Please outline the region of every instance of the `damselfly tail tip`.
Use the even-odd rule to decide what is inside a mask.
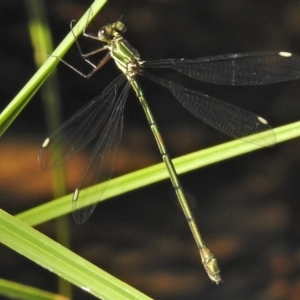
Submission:
[[[202,262],[207,273],[210,279],[218,285],[218,284],[222,282],[222,279],[220,275],[220,271],[216,259],[209,249],[205,246],[204,246],[200,249],[199,249]]]

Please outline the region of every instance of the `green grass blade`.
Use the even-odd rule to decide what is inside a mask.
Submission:
[[[243,154],[253,151],[263,149],[265,149],[254,144],[247,143],[240,140],[236,140],[199,151],[172,160],[179,175],[184,173]],[[100,202],[101,202],[113,197],[130,191],[168,178],[168,174],[163,163],[162,163],[137,171],[131,173],[111,180]],[[26,211],[15,216],[33,226],[71,212],[71,194],[60,198]],[[277,144],[300,136],[300,122],[297,122],[274,129],[276,136]]]
[[[4,279],[0,279],[0,295],[4,296],[9,297],[9,299],[33,300],[68,300],[71,299],[61,295],[55,294],[38,289],[28,286],[10,281]]]
[[[25,3],[28,16],[28,26],[32,48],[33,46],[34,59],[37,70],[47,59],[47,53],[53,53],[53,45],[50,27],[47,16],[47,9],[45,5],[45,1],[37,0],[26,0]],[[61,123],[61,109],[59,91],[58,81],[55,70],[41,87],[40,91],[43,103],[44,113],[46,117],[46,121],[48,132],[53,132],[58,128]],[[55,219],[56,236],[56,240],[61,244],[70,249],[70,242],[68,220],[69,219],[65,216]],[[63,166],[61,166],[52,171],[53,196],[56,198],[63,196],[66,192],[65,183],[65,174]],[[72,293],[71,284],[59,277],[58,280],[58,289],[60,294],[67,296],[71,298]]]
[[[2,243],[38,264],[68,281],[101,299],[113,300],[138,299],[146,300],[150,298],[123,282],[110,275],[84,259],[49,238],[16,218],[0,210],[0,239]]]
[[[33,96],[56,66],[58,62],[58,60],[50,56],[41,67],[9,104],[3,111],[0,116],[0,136],[2,135],[28,103]],[[62,57],[68,50],[74,42],[74,38],[71,31],[52,54],[56,56]],[[77,36],[82,32],[87,23],[87,19],[90,12],[90,7],[87,11],[77,23],[74,27],[74,31]],[[90,21],[98,12],[106,2],[106,0],[94,0],[96,1],[91,5],[93,14],[89,20]]]

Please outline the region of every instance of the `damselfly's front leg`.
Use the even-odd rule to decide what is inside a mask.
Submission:
[[[85,74],[74,67],[65,61],[61,58],[57,56],[53,55],[50,55],[50,57],[53,57],[58,59],[67,66],[80,75],[85,78],[88,79],[98,71],[102,66],[108,62],[110,58],[111,58],[110,53],[107,53],[105,57],[96,65],[94,66],[93,64],[92,67],[94,68],[90,73],[86,74]]]
[[[74,67],[65,61],[61,58],[57,56],[51,55],[50,56],[58,59],[67,66],[80,75],[85,78],[88,79],[92,76],[104,65],[108,62],[111,57],[110,52],[106,54],[102,60],[96,65],[91,62],[86,58],[105,50],[109,50],[108,46],[104,46],[93,51],[85,54],[83,53],[74,33],[73,28],[73,24],[74,20],[73,20],[70,25],[71,31],[74,37],[80,55],[84,60],[86,62],[90,65],[91,65],[93,69],[90,73],[86,74],[85,74]],[[83,32],[84,36],[88,37],[93,38],[99,41],[99,39],[98,38],[91,35],[85,33],[85,31],[86,27],[85,27]]]
[[[70,24],[70,28],[77,46],[80,55],[84,60],[84,61],[91,65],[95,70],[99,64],[97,65],[94,64],[89,60],[87,58],[96,54],[100,52],[105,50],[109,50],[107,46],[104,46],[102,47],[87,53],[83,53],[80,46],[78,41],[75,35],[73,28],[73,23],[77,21],[73,20],[72,20]],[[98,37],[88,33],[86,33],[86,25],[83,30],[83,36],[85,37],[99,41],[100,41]]]

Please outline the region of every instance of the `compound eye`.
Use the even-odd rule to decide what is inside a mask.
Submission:
[[[98,37],[100,41],[105,41],[107,38],[107,33],[105,29],[106,28],[101,28],[103,29],[100,29],[98,33]]]
[[[115,29],[119,31],[120,33],[124,33],[126,31],[126,27],[125,24],[120,21],[117,21],[115,24]]]

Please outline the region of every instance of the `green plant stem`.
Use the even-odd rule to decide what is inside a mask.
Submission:
[[[6,131],[15,119],[28,103],[33,96],[55,68],[59,61],[55,58],[49,57],[41,67],[32,77],[28,82],[3,111],[0,116],[0,136]],[[68,50],[74,42],[74,37],[71,32],[70,32],[52,54],[54,56],[62,57]],[[90,12],[90,7],[87,11],[77,23],[74,27],[74,32],[77,37],[82,32],[84,28],[87,24],[87,19]],[[103,6],[106,2],[106,0],[96,0],[91,6],[93,14],[90,18],[89,21],[94,17]]]
[[[0,295],[8,297],[10,299],[31,300],[70,300],[70,298],[57,294],[55,294],[38,289],[28,286],[10,281],[4,279],[0,279]]]
[[[177,158],[173,160],[175,166],[178,174],[185,173],[212,164],[244,154],[252,151],[266,149],[256,145],[244,142],[240,140],[233,141],[202,150]],[[163,163],[162,163],[137,171],[119,177],[111,180],[100,202],[107,200],[113,197],[133,190],[168,178],[168,174]],[[16,215],[16,217],[33,226],[71,212],[71,203],[72,195],[70,194]],[[274,129],[276,136],[277,144],[300,136],[300,122],[296,122]],[[88,192],[86,196],[88,197]]]
[[[132,287],[105,272],[76,254],[19,220],[0,209],[0,238],[1,242],[15,251],[28,258],[43,267],[76,285],[86,291],[103,300],[135,300],[139,299],[144,300],[151,299]]]

